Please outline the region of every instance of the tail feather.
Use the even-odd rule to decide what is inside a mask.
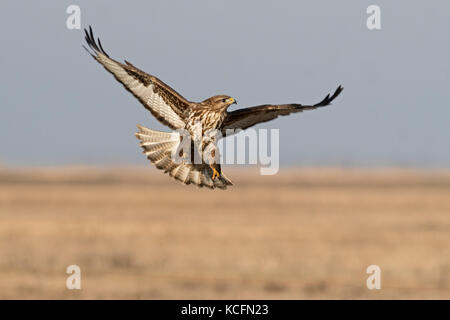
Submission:
[[[179,136],[180,135],[176,132],[169,133],[165,132],[158,131],[152,130],[142,126],[138,125],[139,133],[137,133],[137,136],[141,134],[146,137],[147,141],[153,141],[155,142],[167,140],[178,140]]]
[[[153,162],[157,162],[166,158],[167,158],[168,154],[167,149],[159,149],[161,150],[151,151],[147,151],[143,152],[147,155],[147,158]]]
[[[147,151],[152,151],[163,150],[171,148],[177,145],[177,142],[175,141],[167,141],[165,142],[143,142],[139,145],[142,147]]]
[[[172,170],[175,166],[175,165],[171,160],[171,159],[167,157],[164,157],[161,159],[153,162],[158,169],[165,170],[165,172]]]
[[[174,151],[175,153],[180,142],[180,135],[176,132],[171,133],[156,131],[138,125],[139,132],[134,135],[141,141],[140,145],[143,149],[147,157],[158,169],[163,170],[175,179],[185,184],[193,184],[199,187],[216,188],[224,189],[233,184],[224,174],[214,180],[212,178],[213,172],[209,165],[205,164],[176,163],[172,158]]]
[[[188,179],[191,168],[185,165],[181,164],[171,172],[171,176],[172,176],[176,179],[186,184],[188,184],[190,183],[189,179]]]
[[[214,183],[212,179],[212,173],[210,174],[207,173],[208,170],[205,168],[202,173],[201,176],[201,183],[206,186],[212,188],[214,185]]]
[[[190,170],[189,177],[190,181],[194,184],[199,185],[201,184],[201,175],[200,171],[192,170],[191,172]]]

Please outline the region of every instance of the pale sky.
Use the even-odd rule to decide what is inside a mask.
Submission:
[[[450,1],[371,0],[271,1],[152,0],[148,1],[2,1],[0,8],[1,68],[0,165],[143,165],[149,163],[142,154],[134,135],[137,123],[158,130],[169,131],[82,49],[84,42],[82,30],[68,30],[66,8],[72,4],[80,5],[82,28],[91,24],[111,58],[126,59],[145,71],[160,78],[190,100],[199,101],[216,94],[227,94],[236,98],[239,104],[232,109],[268,103],[316,103],[340,84],[346,88],[333,106],[278,119],[258,126],[262,128],[280,128],[280,165],[321,166],[375,166],[450,167],[450,105],[450,42],[448,38]],[[375,3],[381,7],[381,30],[370,31],[366,26],[366,7]]]

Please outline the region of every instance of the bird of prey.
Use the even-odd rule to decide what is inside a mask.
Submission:
[[[85,39],[91,50],[83,46],[90,54],[98,62],[108,71],[152,113],[161,123],[176,131],[170,132],[162,132],[149,129],[138,125],[138,131],[135,135],[139,140],[144,153],[151,162],[159,169],[163,170],[171,176],[185,184],[191,184],[201,187],[225,189],[233,183],[225,176],[217,159],[216,138],[206,135],[200,139],[198,149],[203,150],[210,148],[214,159],[210,161],[193,162],[185,157],[180,161],[175,161],[174,157],[183,138],[177,130],[181,129],[185,130],[193,136],[197,125],[200,124],[202,135],[213,129],[223,132],[235,129],[245,129],[260,123],[269,121],[278,117],[330,105],[333,100],[340,94],[343,89],[340,85],[332,95],[328,94],[322,101],[313,105],[291,104],[269,105],[261,105],[228,112],[228,107],[237,102],[234,98],[227,95],[217,95],[200,102],[189,101],[158,78],[139,69],[126,60],[122,63],[110,58],[103,48],[99,38],[95,40],[91,26],[88,32],[85,28]]]

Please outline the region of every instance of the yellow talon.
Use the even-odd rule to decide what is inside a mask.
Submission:
[[[219,177],[220,177],[220,173],[214,168],[212,168],[213,171],[212,180],[214,180]]]

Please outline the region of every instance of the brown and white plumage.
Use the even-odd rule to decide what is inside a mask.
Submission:
[[[91,27],[89,32],[85,30],[87,43],[94,52],[93,57],[122,84],[130,92],[162,123],[173,129],[183,128],[185,124],[182,118],[183,112],[190,107],[191,103],[159,79],[140,70],[127,61],[123,64],[109,57],[102,47],[99,39],[97,44],[94,39],[92,28]]]
[[[213,171],[208,164],[181,163],[180,164],[173,161],[172,153],[176,152],[180,139],[180,134],[176,132],[169,133],[152,130],[138,125],[139,132],[135,134],[141,142],[140,146],[144,149],[144,153],[151,162],[159,169],[163,170],[171,176],[185,184],[193,184],[201,187],[204,186],[209,188],[213,188],[217,187],[225,190],[228,185],[232,185],[231,181],[223,174],[214,180],[212,179]]]
[[[330,105],[333,100],[340,94],[344,87],[339,86],[331,97],[329,94],[319,103],[312,105],[291,104],[277,105],[263,105],[246,108],[233,111],[228,113],[222,126],[224,130],[231,129],[235,130],[240,129],[245,129],[257,124],[269,121],[281,116],[282,116],[314,109]]]
[[[153,116],[163,124],[174,130],[185,129],[193,136],[196,127],[200,122],[202,129],[202,134],[211,129],[216,129],[225,133],[229,129],[245,129],[257,124],[271,120],[283,115],[309,110],[329,105],[339,94],[343,89],[340,85],[332,96],[328,95],[320,102],[314,105],[289,104],[279,105],[264,105],[228,112],[227,108],[236,101],[231,97],[224,95],[217,95],[200,102],[193,102],[189,101],[159,79],[142,71],[126,61],[122,63],[110,58],[103,48],[99,39],[95,40],[91,26],[88,32],[85,28],[85,39],[91,51],[85,47],[92,57],[108,71],[151,112]],[[232,182],[224,175],[218,162],[208,163],[204,162],[198,164],[187,161],[174,161],[173,155],[177,150],[182,139],[179,132],[161,132],[138,126],[139,132],[135,135],[141,141],[140,145],[149,160],[159,169],[163,170],[171,176],[185,184],[192,184],[202,187],[226,189]],[[208,148],[212,149],[212,154],[219,155],[215,139],[202,137],[200,150]]]

